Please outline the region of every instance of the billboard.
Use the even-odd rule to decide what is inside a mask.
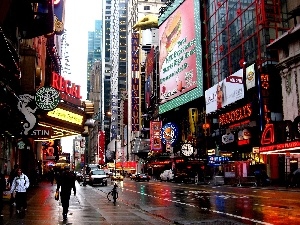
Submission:
[[[216,84],[212,87],[205,91],[206,112],[207,114],[213,112],[226,106],[239,100],[244,98],[244,94],[243,73],[243,69],[239,70],[233,74],[227,77],[223,80]]]
[[[180,0],[175,0],[173,4],[169,7],[159,19],[159,32],[160,48],[159,63],[160,85],[160,96],[161,104],[159,108],[160,113],[165,112],[202,96],[203,96],[203,86],[202,82],[203,78],[202,65],[201,33],[200,22],[199,1],[189,0],[184,1]],[[191,11],[191,8],[196,9]]]

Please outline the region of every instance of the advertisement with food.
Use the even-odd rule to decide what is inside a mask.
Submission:
[[[194,8],[194,0],[186,0],[160,25],[159,29],[160,51],[159,63],[160,83],[160,93],[162,104],[191,90],[197,87],[196,51],[195,28],[194,10],[189,10]]]

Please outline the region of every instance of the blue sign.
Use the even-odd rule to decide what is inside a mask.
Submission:
[[[229,157],[217,156],[209,156],[208,159],[208,164],[211,165],[220,165],[225,162],[229,161]]]
[[[167,144],[173,145],[176,141],[178,138],[178,128],[176,124],[170,122],[166,124],[161,128],[161,137],[162,141],[164,144],[169,143]]]

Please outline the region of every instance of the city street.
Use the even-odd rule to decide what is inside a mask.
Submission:
[[[120,187],[119,196],[119,200],[127,204],[135,206],[154,215],[165,218],[170,221],[177,224],[196,224],[202,221],[221,221],[236,224],[284,224],[295,225],[300,223],[300,205],[299,201],[300,193],[300,189],[289,189],[276,187],[241,187],[223,186],[184,184],[157,181],[143,182],[137,182],[128,179],[118,183]],[[93,187],[103,194],[110,188],[102,187]]]
[[[243,224],[284,225],[294,225],[299,224],[300,208],[299,198],[300,196],[300,189],[297,188],[287,189],[283,187],[242,187],[184,184],[156,181],[158,180],[150,180],[150,182],[136,182],[127,178],[123,181],[117,181],[119,196],[116,205],[108,201],[106,195],[112,188],[113,182],[109,181],[108,186],[83,186],[76,182],[77,188],[77,196],[71,196],[69,212],[67,221],[62,221],[62,208],[60,202],[54,200],[54,194],[56,186],[44,181],[37,187],[31,187],[28,193],[28,209],[25,218],[21,218],[15,214],[15,209],[10,210],[8,202],[6,199],[3,213],[4,215],[2,224],[9,225],[16,225],[23,224],[38,225],[43,224],[52,225],[56,224],[93,225],[99,224],[103,225],[114,224],[131,225],[150,224],[180,224],[184,225],[191,224],[226,224],[239,225]]]

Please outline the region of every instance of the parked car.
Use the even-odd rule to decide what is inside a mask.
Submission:
[[[124,177],[119,173],[113,173],[112,177],[111,175],[111,180],[118,180],[123,181]]]
[[[89,184],[93,186],[93,185],[97,184],[101,184],[103,186],[107,186],[107,179],[108,177],[106,173],[103,169],[97,169],[90,171],[89,176]]]
[[[161,181],[173,181],[174,177],[174,174],[172,170],[171,169],[169,170],[165,170],[162,174],[161,172],[160,177]]]
[[[137,174],[134,179],[136,181],[148,181],[149,183],[150,177],[148,174],[143,174],[145,173],[141,174]]]

